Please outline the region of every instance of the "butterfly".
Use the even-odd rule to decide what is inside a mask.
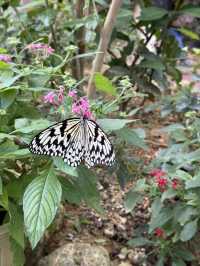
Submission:
[[[33,153],[41,155],[57,156],[62,157],[67,164],[74,167],[78,166],[83,161],[88,168],[97,165],[105,165],[110,166],[114,164],[115,158],[115,154],[111,143],[105,133],[95,121],[82,117],[78,118],[70,118],[55,124],[49,127],[35,136],[29,145],[29,150]]]

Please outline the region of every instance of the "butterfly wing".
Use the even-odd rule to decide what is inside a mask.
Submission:
[[[30,151],[36,154],[40,154],[54,156],[58,156],[63,157],[65,162],[72,166],[76,166],[79,165],[82,159],[84,152],[83,134],[83,130],[80,126],[80,118],[71,118],[58,123],[53,125],[36,135],[32,141],[29,146]]]
[[[84,158],[85,162],[88,166],[89,167],[96,165],[106,165],[110,166],[114,164],[115,158],[115,154],[111,143],[108,138],[104,132],[97,124],[97,123],[91,120],[85,120],[85,132],[86,130],[85,137],[85,149],[86,149]]]

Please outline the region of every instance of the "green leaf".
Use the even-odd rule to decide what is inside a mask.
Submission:
[[[138,67],[147,68],[159,70],[165,70],[165,66],[160,59],[156,58],[158,59],[153,58],[155,59],[151,58],[153,59],[143,59],[139,65],[138,66]]]
[[[178,169],[176,172],[175,176],[177,176],[181,179],[185,181],[192,179],[192,177],[188,172],[181,170]]]
[[[191,251],[183,247],[179,248],[181,247],[177,248],[175,252],[177,257],[179,257],[183,259],[185,261],[191,261],[195,259],[195,258]]]
[[[4,194],[0,195],[0,206],[2,206],[5,210],[9,211],[8,200],[8,194],[6,189],[4,187],[3,192],[3,193]]]
[[[31,74],[33,75],[29,76],[28,83],[29,87],[36,88],[41,88],[45,87],[46,83],[49,81],[50,77],[51,76],[47,73],[41,75],[35,74]]]
[[[25,246],[24,241],[24,228],[23,217],[23,213],[20,207],[15,204],[11,202],[9,202],[9,212],[10,216],[9,231],[10,235],[17,243],[23,250]]]
[[[186,223],[192,219],[192,217],[196,216],[198,214],[197,209],[191,206],[179,206],[181,205],[177,206],[178,207],[174,209],[174,217],[180,224],[182,226]]]
[[[131,190],[126,194],[124,204],[126,211],[126,212],[130,212],[135,208],[136,204],[142,201],[143,197],[141,194],[133,190]]]
[[[169,199],[175,197],[177,195],[177,191],[171,188],[169,188],[169,189],[163,192],[161,199],[162,203],[165,199]]]
[[[6,139],[8,139],[13,140],[16,136],[4,133],[0,133],[0,141]]]
[[[163,17],[168,14],[168,11],[164,9],[157,7],[148,7],[146,8],[142,8],[141,16],[139,18],[140,21],[150,21],[157,20]]]
[[[10,64],[7,63],[3,61],[0,61],[0,70],[5,70],[10,68]]]
[[[110,95],[116,96],[117,95],[116,88],[109,79],[105,77],[100,73],[95,73],[94,78],[95,85],[97,89],[97,90],[102,91]]]
[[[24,118],[20,118],[15,120],[15,126],[16,130],[14,132],[29,133],[33,132],[34,131],[39,131],[46,128],[50,126],[50,121],[49,121],[45,119],[41,119],[31,120]]]
[[[14,101],[16,97],[17,93],[16,90],[6,90],[8,91],[1,92],[0,95],[0,108],[5,109],[9,107]]]
[[[27,235],[30,241],[33,249],[37,244],[41,238],[44,233],[45,229],[50,225],[54,218],[60,202],[61,198],[62,191],[60,183],[56,177],[54,171],[52,167],[51,168],[44,171],[44,172],[30,183],[26,189],[24,194],[23,201],[24,221],[26,229]]]
[[[162,128],[161,130],[160,128],[160,131],[170,133],[179,129],[180,129],[184,130],[185,128],[182,124],[178,123],[174,123],[170,125]]]
[[[164,266],[164,264],[165,260],[163,256],[159,257],[159,260],[157,261],[155,266]]]
[[[173,258],[172,266],[186,266],[185,262],[181,259],[179,258]]]
[[[185,28],[182,28],[177,30],[182,33],[184,35],[194,40],[199,40],[200,39],[198,34],[190,30]]]
[[[127,142],[127,144],[130,144],[143,149],[146,150],[147,150],[147,147],[142,138],[140,138],[136,132],[131,129],[127,128],[123,128],[117,131],[116,132],[117,136],[122,140]]]
[[[74,204],[80,205],[80,204],[82,200],[82,196],[77,185],[77,181],[75,180],[70,180],[66,178],[62,177],[59,177],[60,183],[61,181],[62,189],[62,196],[63,200],[67,200],[69,203]]]
[[[151,219],[149,226],[149,233],[153,233],[151,232],[157,228],[157,227],[161,227],[167,223],[171,218],[172,220],[173,214],[173,209],[169,208],[165,207],[167,208],[162,208],[162,210],[156,215],[158,216],[152,216]]]
[[[197,225],[198,220],[196,218],[196,220],[189,222],[188,223],[184,225],[183,229],[180,234],[180,240],[184,242],[189,240],[194,236],[197,231],[198,228]]]
[[[122,128],[127,124],[132,122],[136,120],[120,119],[98,119],[97,122],[105,131],[113,131],[118,130]]]
[[[58,169],[59,170],[71,176],[78,177],[78,173],[77,168],[69,166],[69,165],[64,162],[62,158],[55,157],[53,160],[54,164]]]
[[[190,180],[186,181],[185,186],[186,189],[196,188],[200,187],[200,176],[198,175],[199,176],[195,176]]]
[[[24,250],[11,236],[10,238],[10,243],[12,254],[13,259],[12,266],[21,266],[25,264],[25,259]]]
[[[78,170],[77,187],[80,193],[82,198],[88,206],[92,207],[100,213],[103,213],[103,209],[100,205],[100,195],[98,190],[97,189],[97,179],[93,172],[85,167],[84,166],[80,166],[79,165]]]
[[[124,188],[125,184],[133,178],[132,175],[129,170],[127,165],[124,160],[119,158],[118,160],[119,162],[119,167],[117,169],[116,173],[118,181],[121,187]]]
[[[3,185],[1,175],[0,177],[0,195],[4,194],[3,193]]]
[[[5,70],[7,71],[2,71],[2,73],[0,75],[0,89],[9,87],[15,83],[15,81],[17,81],[21,76],[22,75],[13,76],[13,72],[9,70]]]
[[[153,242],[146,238],[142,237],[136,237],[138,238],[134,238],[130,240],[129,240],[127,244],[132,247],[137,247],[149,245],[153,244]]]
[[[196,17],[200,17],[200,7],[196,6],[189,5],[185,6],[179,11],[181,12],[185,14],[186,14]]]
[[[6,153],[0,153],[0,159],[16,159],[30,157],[31,155],[30,151],[27,149],[20,149]]]

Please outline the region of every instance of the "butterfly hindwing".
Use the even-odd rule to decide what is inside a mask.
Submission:
[[[71,166],[77,166],[82,162],[80,161],[85,161],[85,164],[89,167],[100,164],[107,165],[113,165],[115,156],[112,145],[106,135],[100,127],[93,121],[88,119],[80,118],[71,118],[53,125],[36,135],[32,141],[29,146],[30,151],[37,154],[53,156],[58,156],[63,157],[64,161]]]
[[[115,156],[112,145],[103,130],[99,127],[97,123],[91,120],[86,120],[86,128],[87,130],[86,141],[88,148],[86,152],[85,159],[85,161],[88,166],[92,166],[100,164],[103,165],[110,165],[114,164]]]

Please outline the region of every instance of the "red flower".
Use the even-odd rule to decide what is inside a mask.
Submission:
[[[174,178],[172,181],[172,187],[175,191],[179,185],[180,184],[178,179]]]
[[[161,228],[156,228],[154,232],[155,236],[159,238],[163,238],[165,233],[163,229]]]
[[[166,175],[166,172],[163,171],[159,169],[153,169],[150,173],[150,175],[154,177],[159,178]]]
[[[166,188],[168,181],[166,178],[156,177],[156,181],[157,185],[161,191],[164,191]]]

